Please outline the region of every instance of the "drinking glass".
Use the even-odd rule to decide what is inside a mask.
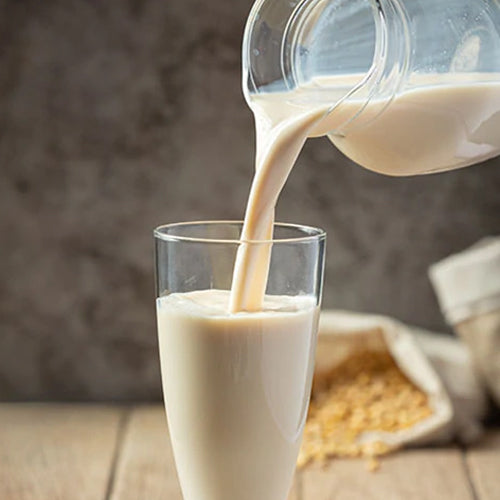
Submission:
[[[158,330],[163,390],[170,436],[184,500],[285,500],[290,489],[309,403],[322,287],[326,236],[323,230],[305,226],[275,223],[274,238],[268,241],[239,241],[242,223],[229,221],[179,223],[161,226],[154,231],[155,243]],[[271,256],[263,311],[227,313],[233,269],[239,244],[259,246],[270,250]]]

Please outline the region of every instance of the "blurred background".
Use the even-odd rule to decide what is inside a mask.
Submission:
[[[184,0],[178,3],[167,0],[0,0],[0,249],[0,400],[155,400],[161,398],[154,304],[152,228],[162,223],[198,219],[242,219],[253,170],[254,137],[252,116],[241,95],[240,52],[243,25],[253,0]],[[277,212],[277,220],[321,226],[329,233],[324,307],[387,314],[414,325],[447,332],[427,275],[428,265],[489,235],[500,233],[500,158],[456,172],[417,178],[391,178],[368,172],[346,159],[325,139],[309,140],[281,197]]]

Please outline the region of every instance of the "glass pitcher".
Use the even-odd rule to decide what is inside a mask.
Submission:
[[[304,109],[324,105],[328,112],[314,135],[326,135],[347,156],[368,169],[392,175],[412,175],[452,169],[474,164],[500,154],[500,0],[257,0],[249,16],[243,42],[243,85],[245,96],[251,107],[253,97],[270,92],[283,92],[288,103]]]

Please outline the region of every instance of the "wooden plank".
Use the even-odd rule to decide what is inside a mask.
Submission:
[[[500,481],[499,477],[500,471],[500,429],[488,432],[480,444],[470,449],[466,453],[466,463],[468,467],[469,475],[472,484],[475,489],[477,500],[496,500],[500,499]]]
[[[473,500],[473,495],[468,480],[466,471],[460,450],[455,449],[424,449],[420,450],[407,450],[392,456],[385,457],[381,462],[380,470],[370,473],[367,468],[367,462],[363,460],[334,460],[325,469],[313,465],[302,473],[302,484],[303,500],[450,500]]]
[[[32,404],[1,404],[0,409],[0,499],[6,500],[105,500],[108,483],[123,409],[89,406],[83,406]]]
[[[115,475],[115,480],[112,489],[111,500],[135,500],[142,498],[150,500],[183,500],[178,482],[172,450],[169,440],[165,414],[163,407],[157,406],[137,407],[132,413],[126,429]],[[295,486],[294,487],[288,500],[299,500]]]
[[[134,409],[127,424],[115,475],[115,480],[112,489],[111,500],[135,500],[139,499],[156,500],[183,500],[177,478],[173,456],[169,440],[164,409],[160,406],[149,406]]]

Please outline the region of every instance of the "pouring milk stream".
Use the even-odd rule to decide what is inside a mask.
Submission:
[[[272,227],[276,202],[290,172],[307,138],[327,135],[336,147],[357,163],[371,170],[390,175],[413,175],[454,169],[477,163],[500,154],[500,6],[480,1],[447,0],[438,8],[427,0],[329,1],[282,2],[278,0],[258,0],[249,17],[245,34],[243,56],[245,97],[254,114],[256,130],[256,168],[248,200],[240,244],[235,263],[229,308],[231,312],[260,310],[265,292],[271,249]],[[322,62],[325,50],[343,50],[327,38],[338,25],[338,16],[344,22],[350,15],[353,27],[373,26],[372,59],[366,73],[342,73],[336,65],[338,61],[334,57],[331,68]],[[467,25],[453,26],[455,35],[459,28],[466,32],[457,39],[439,39],[420,28],[423,19],[433,29],[431,17],[450,16],[447,10],[463,8],[469,13],[475,8],[481,13],[472,24],[474,30]],[[449,63],[441,58],[435,44],[440,42],[452,55]],[[257,56],[268,57],[268,74]],[[488,27],[487,37],[480,39],[481,23]],[[347,36],[344,27],[343,36],[352,44],[357,36]],[[419,6],[431,8],[427,12],[414,9]],[[281,51],[273,51],[271,45],[280,45]],[[320,44],[316,40],[327,40],[331,45]],[[307,72],[316,63],[320,69]],[[425,68],[419,66],[422,59],[428,64]],[[287,3],[282,12],[275,9]],[[276,65],[282,72],[276,78]],[[397,52],[397,43],[404,47]],[[363,30],[358,37],[363,40]]]

